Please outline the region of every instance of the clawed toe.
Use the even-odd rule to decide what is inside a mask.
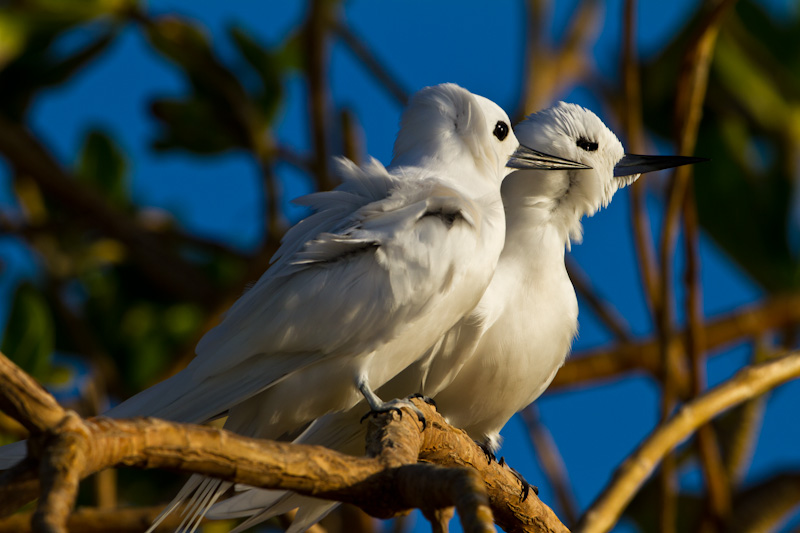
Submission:
[[[421,399],[421,400],[435,408],[437,408],[436,402],[433,398],[426,396],[420,393],[416,393],[408,397],[411,398],[416,398]]]
[[[490,447],[488,443],[483,443],[475,441],[478,446],[484,453],[486,457],[489,465],[490,464],[495,461],[496,461],[496,457],[494,453]]]
[[[524,502],[527,498],[531,490],[538,496],[539,492],[538,487],[529,483],[525,479],[520,473],[510,466],[505,462],[504,457],[500,457],[502,458],[498,461],[499,466],[504,466],[509,469],[512,473],[520,482],[522,486],[520,496],[520,502]]]
[[[406,407],[412,410],[422,424],[422,429],[426,430],[427,422],[425,417],[421,410],[408,399],[395,399],[375,406],[361,418],[361,423],[370,416],[391,411],[396,411],[401,418],[402,416],[402,407]]]

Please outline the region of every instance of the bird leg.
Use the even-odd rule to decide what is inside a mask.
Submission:
[[[384,402],[371,390],[365,377],[361,377],[357,383],[358,388],[364,397],[370,407],[370,412],[366,413],[361,419],[362,421],[371,415],[393,411],[397,411],[400,416],[402,416],[401,408],[406,407],[412,410],[416,415],[422,424],[423,431],[426,427],[426,419],[422,412],[408,399],[395,399]]]

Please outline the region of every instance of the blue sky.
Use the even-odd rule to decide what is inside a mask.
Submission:
[[[70,83],[42,95],[33,106],[33,126],[65,165],[73,163],[87,126],[99,126],[111,132],[131,159],[131,191],[138,204],[170,210],[188,230],[246,249],[258,243],[261,218],[257,170],[245,156],[236,153],[204,159],[175,153],[153,154],[148,150],[156,128],[146,109],[154,96],[181,95],[187,87],[170,64],[151,53],[136,29],[128,29],[103,57]],[[499,1],[488,11],[486,2],[428,2],[421,0],[370,2],[365,0],[346,3],[346,20],[409,90],[449,80],[492,99],[512,112],[521,82],[523,28],[521,2]],[[655,385],[645,377],[585,390],[545,395],[537,404],[563,455],[581,508],[589,504],[606,483],[617,465],[656,424],[659,398]],[[651,331],[633,254],[627,191],[621,192],[607,209],[585,222],[585,241],[571,252],[601,294],[613,302],[639,336]],[[304,3],[247,1],[231,2],[161,0],[149,3],[152,13],[178,12],[197,19],[207,28],[224,59],[233,56],[225,31],[230,25],[242,25],[267,43],[277,43],[304,18]],[[368,153],[388,164],[401,110],[342,46],[333,49],[330,78],[334,102],[353,108],[360,119]],[[800,386],[795,382],[773,393],[749,480],[789,467],[800,467],[800,428],[782,422],[800,401]],[[706,238],[702,241],[704,312],[713,315],[759,299],[760,291]],[[674,3],[644,2],[638,15],[640,53],[646,57],[657,52],[698,6],[696,2],[682,0]],[[288,98],[281,112],[277,135],[281,143],[304,153],[309,147],[303,84],[298,78],[287,82]],[[604,19],[593,53],[601,74],[612,80],[616,74],[621,34],[622,1],[604,3]],[[551,489],[543,481],[520,422],[515,417],[504,430],[506,459],[540,489],[542,499],[555,506]],[[0,253],[7,266],[0,281],[0,298],[8,302],[16,279],[36,274],[35,259],[25,255],[9,238],[0,238]],[[294,169],[280,165],[281,201],[293,221],[303,213],[288,203],[290,199],[310,191],[311,183]],[[748,350],[740,347],[709,362],[709,381],[719,383],[747,361]],[[576,351],[610,340],[584,307]],[[558,36],[577,1],[558,2],[548,33]],[[577,89],[559,97],[591,108],[607,119],[588,90]],[[0,206],[13,209],[6,167],[0,164]],[[788,0],[768,2],[770,11],[778,15],[795,9]],[[655,232],[658,228],[660,198],[648,199]],[[686,486],[698,486],[696,471],[685,474]],[[0,320],[5,320],[8,309],[0,305]],[[681,273],[682,258],[678,256],[676,272]]]

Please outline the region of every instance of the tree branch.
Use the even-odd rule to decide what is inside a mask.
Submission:
[[[574,531],[582,533],[599,533],[607,531],[614,525],[627,505],[664,456],[699,427],[724,411],[744,401],[760,395],[792,379],[800,377],[800,352],[795,352],[778,359],[743,369],[728,381],[683,406],[676,414],[656,429],[634,453],[630,455],[618,469],[612,481],[589,508]]]
[[[553,391],[562,388],[622,377],[628,373],[645,371],[657,376],[659,369],[659,345],[656,339],[650,338],[627,344],[616,344],[575,353],[559,371],[548,391]],[[704,326],[705,344],[706,350],[715,350],[737,341],[760,335],[769,331],[800,323],[800,293],[770,298],[756,306],[749,307],[709,320]],[[686,331],[673,336],[671,342],[677,349],[685,350]],[[688,394],[688,377],[683,376],[682,395]]]
[[[310,496],[355,504],[374,516],[386,518],[415,507],[429,512],[455,506],[465,531],[493,532],[492,510],[499,525],[510,532],[568,531],[548,507],[533,495],[520,502],[520,483],[509,469],[494,462],[487,463],[484,452],[462,431],[451,427],[427,403],[416,401],[428,421],[425,430],[411,412],[390,413],[370,418],[367,442],[367,457],[351,457],[320,447],[252,439],[218,429],[167,422],[155,419],[114,420],[102,418],[84,420],[62,408],[41,388],[0,353],[0,406],[31,430],[28,459],[0,478],[0,514],[7,513],[40,493],[40,505],[33,520],[47,531],[64,532],[79,480],[108,467],[160,468],[185,473],[198,473],[257,487],[287,490]],[[41,479],[34,483],[37,471]]]

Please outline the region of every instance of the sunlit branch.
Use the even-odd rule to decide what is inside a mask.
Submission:
[[[602,533],[611,529],[635,494],[666,454],[698,428],[726,410],[742,402],[760,395],[792,379],[800,377],[800,352],[795,352],[775,360],[743,369],[728,381],[682,406],[677,413],[651,433],[638,449],[626,459],[618,469],[611,482],[585,513],[577,527],[573,531],[577,533]]]

